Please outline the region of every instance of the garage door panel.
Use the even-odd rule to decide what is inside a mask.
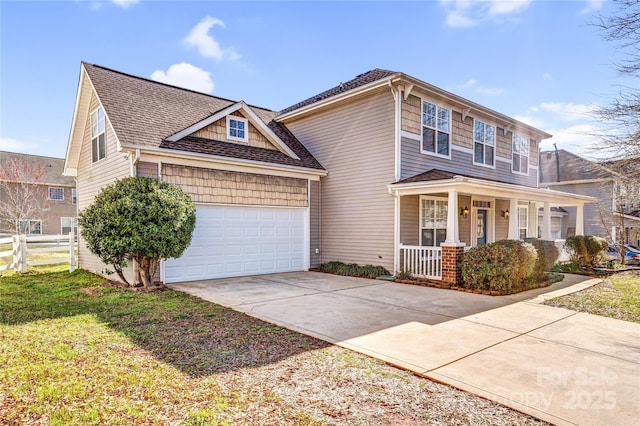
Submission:
[[[197,218],[192,243],[180,259],[170,259],[165,262],[165,282],[173,282],[269,273],[295,271],[303,270],[305,263],[304,236],[304,209],[263,207],[199,205],[196,212]]]

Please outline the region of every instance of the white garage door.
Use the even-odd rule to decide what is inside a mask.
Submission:
[[[304,228],[305,209],[262,207],[201,205],[196,207],[196,225],[191,244],[179,259],[170,259],[165,262],[165,283],[175,282],[294,271],[304,270],[305,242]]]

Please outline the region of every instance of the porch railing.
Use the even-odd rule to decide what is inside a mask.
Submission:
[[[401,264],[403,270],[416,276],[437,279],[442,279],[442,251],[441,247],[414,246],[400,245],[401,257]]]

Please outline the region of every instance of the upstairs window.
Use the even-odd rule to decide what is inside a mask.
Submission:
[[[106,142],[104,109],[99,108],[90,115],[91,132],[92,158],[92,162],[96,162],[105,158],[106,156]]]
[[[227,139],[242,142],[248,142],[248,123],[247,119],[235,116],[227,116]]]
[[[528,174],[529,152],[529,139],[513,134],[512,139],[512,150],[513,154],[512,161],[512,171],[515,173]]]
[[[64,200],[64,188],[56,187],[49,187],[48,190],[48,199],[51,200],[61,201]]]
[[[422,152],[426,152],[448,157],[450,156],[451,111],[426,101],[422,101]]]
[[[478,120],[474,120],[474,132],[473,136],[474,140],[474,164],[479,164],[493,167],[495,164],[495,127]]]

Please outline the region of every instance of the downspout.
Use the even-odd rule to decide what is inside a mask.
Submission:
[[[400,138],[401,124],[401,113],[402,93],[400,89],[393,86],[389,80],[388,84],[394,99],[395,114],[394,127],[394,176],[396,182],[400,180],[401,160]],[[400,199],[397,192],[389,191],[394,197],[394,230],[393,261],[394,271],[391,272],[394,274],[399,270],[399,241],[400,235],[399,228],[400,222],[399,218],[400,214]]]
[[[554,143],[555,153],[556,162],[557,178],[557,182],[560,182],[560,165],[559,154],[556,143]]]

